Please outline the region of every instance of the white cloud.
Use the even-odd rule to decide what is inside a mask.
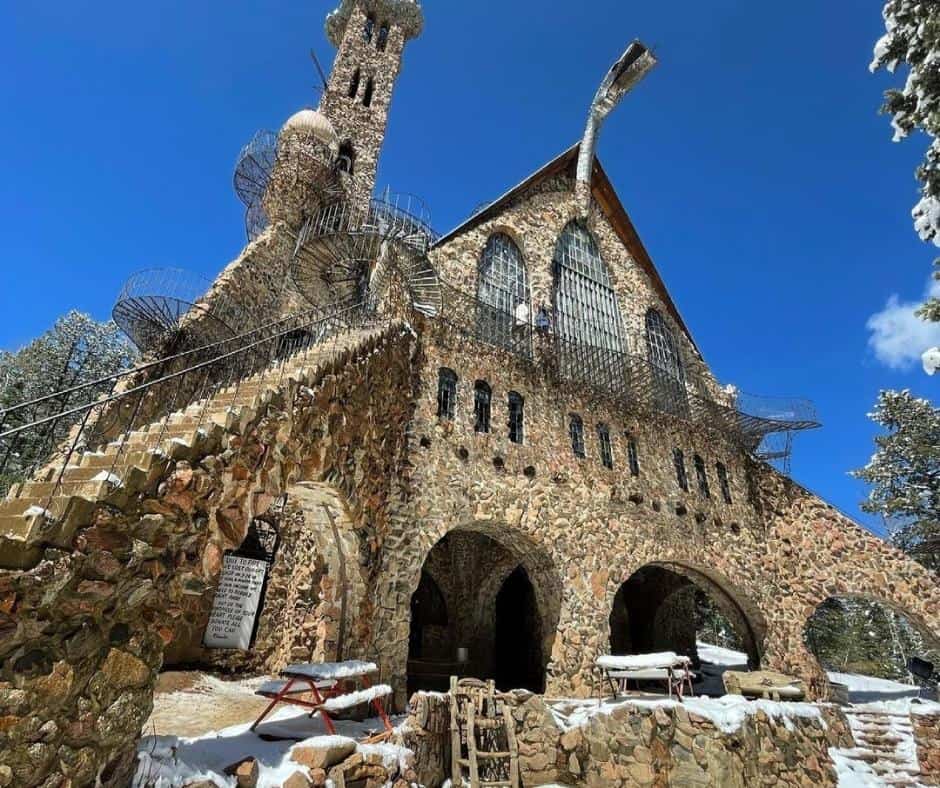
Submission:
[[[914,314],[921,302],[901,302],[896,293],[888,299],[884,309],[872,315],[865,324],[871,333],[868,342],[878,360],[892,369],[906,369],[921,362],[921,356],[927,349],[940,345],[940,323],[933,323],[922,320]],[[940,297],[940,282],[932,280],[926,295]]]

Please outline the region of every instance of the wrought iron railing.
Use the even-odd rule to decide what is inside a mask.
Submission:
[[[646,346],[639,337],[624,337],[626,351],[563,339],[554,332],[547,316],[519,319],[513,314],[488,304],[451,286],[443,285],[443,304],[441,319],[462,333],[478,341],[507,351],[556,381],[573,386],[580,390],[616,399],[635,410],[661,413],[725,432],[750,451],[760,454],[758,449],[768,434],[819,427],[810,403],[805,400],[782,400],[727,393],[725,402],[713,394],[715,384],[689,369],[681,380],[632,350]],[[755,411],[743,409],[752,404]]]
[[[286,362],[332,336],[376,322],[373,314],[358,304],[326,313],[318,308],[304,311],[230,338],[195,348],[69,389],[0,410],[0,494],[4,494],[12,483],[33,477],[39,468],[52,467],[51,476],[58,488],[65,468],[76,453],[95,449],[108,442],[117,442],[116,465],[132,432],[146,424],[162,424],[157,435],[162,436],[172,415],[194,403],[202,404],[196,429],[203,423],[210,402],[220,391],[231,388],[232,403],[237,399],[240,383],[252,376],[282,375]],[[49,452],[59,446],[58,454],[50,457]]]

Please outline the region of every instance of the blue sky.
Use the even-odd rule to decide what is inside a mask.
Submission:
[[[797,0],[784,4],[730,2],[625,3],[620,0],[592,0],[590,16],[578,4],[525,0],[426,0],[426,33],[408,47],[378,181],[426,198],[439,231],[450,229],[482,201],[497,196],[578,138],[592,93],[609,64],[635,35],[656,48],[661,64],[612,116],[602,135],[599,155],[707,360],[720,378],[754,394],[806,396],[814,400],[825,428],[797,439],[793,476],[877,530],[879,524],[858,513],[865,487],[845,475],[871,455],[873,428],[865,417],[881,387],[908,387],[935,400],[938,383],[916,368],[892,369],[874,357],[865,322],[894,296],[901,305],[923,295],[934,250],[917,240],[908,213],[917,196],[913,171],[924,150],[922,138],[892,145],[889,122],[875,113],[890,77],[867,73],[872,45],[883,30],[879,2]],[[181,267],[213,276],[244,244],[241,207],[231,190],[231,167],[240,148],[258,128],[277,128],[295,109],[316,103],[316,77],[306,52],[313,47],[328,67],[333,53],[321,30],[332,1],[304,0],[154,0],[148,3],[78,0],[28,3],[0,0],[6,36],[0,55],[0,172],[1,348],[15,349],[73,306],[105,319],[124,277],[141,267]],[[897,362],[911,341],[901,325],[884,346]]]

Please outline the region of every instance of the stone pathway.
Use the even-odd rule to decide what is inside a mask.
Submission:
[[[844,708],[856,746],[831,751],[835,760],[843,766],[842,773],[849,773],[858,780],[855,784],[877,786],[926,786],[920,771],[910,715],[906,713],[878,708],[874,704]]]

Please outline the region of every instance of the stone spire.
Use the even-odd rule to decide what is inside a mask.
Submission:
[[[341,166],[349,172],[349,194],[354,201],[363,205],[371,197],[374,190],[378,160],[385,136],[391,98],[400,69],[405,43],[420,34],[423,27],[423,15],[420,5],[412,0],[342,0],[341,5],[326,18],[326,35],[338,50],[320,108],[335,129],[339,139]]]

